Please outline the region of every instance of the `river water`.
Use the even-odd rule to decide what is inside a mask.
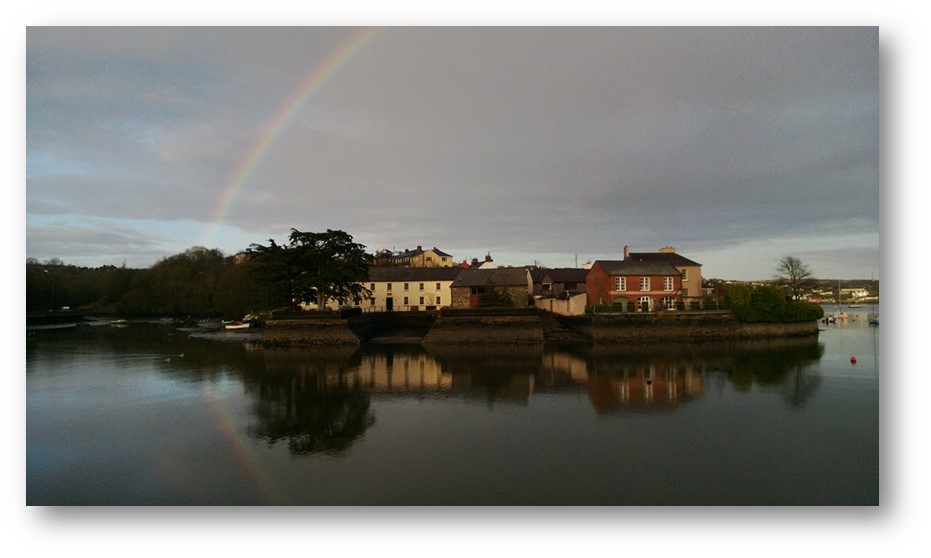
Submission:
[[[214,340],[191,336],[166,324],[97,325],[29,331],[26,354],[26,500],[34,505],[879,505],[879,330],[850,309],[852,320],[822,326],[817,339],[614,347],[493,346],[424,348],[418,345],[367,345],[357,349],[265,349],[250,339]]]

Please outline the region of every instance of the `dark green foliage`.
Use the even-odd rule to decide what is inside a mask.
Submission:
[[[483,292],[478,295],[477,306],[484,308],[495,307],[510,307],[514,306],[514,301],[507,293],[492,286],[486,286]]]
[[[283,306],[290,306],[300,302],[315,303],[322,309],[327,300],[336,300],[339,304],[358,303],[371,293],[361,284],[368,279],[368,268],[373,258],[365,252],[365,246],[352,241],[352,236],[343,231],[328,230],[324,233],[302,232],[292,228],[288,245],[279,246],[272,239],[269,246],[253,245],[247,250],[257,278],[264,289],[262,295],[268,309]]]
[[[818,320],[823,316],[823,311],[820,306],[808,302],[787,300],[781,290],[772,286],[762,286],[732,285],[727,290],[725,294],[725,303],[739,320],[750,322],[794,322]]]

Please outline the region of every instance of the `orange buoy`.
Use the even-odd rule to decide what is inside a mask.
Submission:
[[[857,361],[856,357],[851,357],[850,361],[852,365],[857,363]]]

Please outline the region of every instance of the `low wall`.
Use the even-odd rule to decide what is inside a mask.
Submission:
[[[441,315],[436,317],[424,316],[419,318],[389,315],[346,319],[287,319],[269,320],[265,323],[263,343],[269,346],[358,346],[364,341],[386,335],[421,338],[424,344],[442,345],[463,344],[541,344],[546,342],[541,314],[521,312],[517,315],[469,315]],[[795,323],[742,323],[730,314],[636,314],[569,316],[555,316],[561,326],[593,344],[668,341],[698,341],[766,339],[817,336],[819,324],[815,321]]]
[[[263,343],[268,346],[281,346],[360,345],[359,339],[350,328],[346,319],[298,319],[292,320],[282,319],[265,321]]]
[[[783,338],[790,337],[817,336],[818,326],[816,321],[793,323],[741,323],[732,314],[626,314],[613,316],[588,316],[561,319],[563,324],[595,343],[666,341],[670,340],[689,341]]]
[[[527,315],[525,316],[442,316],[438,317],[424,339],[424,344],[472,344],[489,343],[532,344],[544,342],[542,323],[538,315]]]

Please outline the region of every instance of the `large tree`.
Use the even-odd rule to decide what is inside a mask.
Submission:
[[[257,265],[258,271],[267,283],[268,293],[278,304],[287,305],[303,302],[308,303],[312,302],[322,309],[328,300],[335,300],[341,305],[349,302],[358,303],[371,293],[362,285],[368,278],[368,268],[373,258],[366,253],[364,245],[353,242],[353,237],[344,231],[328,229],[325,233],[303,232],[292,228],[287,245],[281,246],[270,240],[270,246],[252,245],[248,251]]]
[[[777,268],[777,279],[790,289],[792,293],[793,300],[798,300],[803,291],[810,286],[813,280],[813,275],[809,267],[798,258],[793,256],[785,256],[779,260],[779,264]]]

